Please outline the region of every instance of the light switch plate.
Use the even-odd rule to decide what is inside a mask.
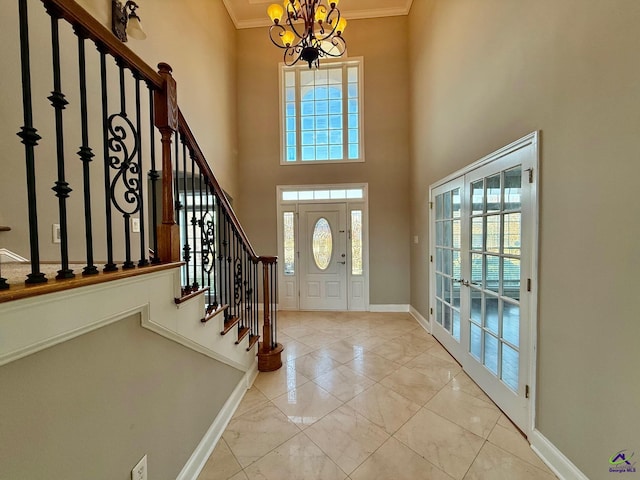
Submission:
[[[147,455],[145,454],[135,467],[132,469],[131,476],[131,480],[147,480]]]

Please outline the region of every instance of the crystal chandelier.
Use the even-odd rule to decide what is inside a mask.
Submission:
[[[267,13],[273,23],[269,31],[271,40],[276,46],[284,50],[284,63],[289,66],[296,64],[301,59],[309,63],[309,68],[319,67],[319,59],[325,57],[341,57],[346,50],[346,43],[342,36],[347,24],[346,19],[342,17],[337,6],[340,0],[314,0],[284,0],[283,6],[274,3],[268,7]],[[286,19],[281,21],[284,14]]]

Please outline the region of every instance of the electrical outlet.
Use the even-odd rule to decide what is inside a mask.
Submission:
[[[60,226],[59,224],[53,224],[52,227],[52,242],[55,243],[61,243],[61,239]]]
[[[131,480],[147,480],[147,455],[145,454],[135,467],[132,469],[131,476]]]
[[[140,233],[140,222],[139,218],[131,218],[131,224],[132,232],[135,233]]]

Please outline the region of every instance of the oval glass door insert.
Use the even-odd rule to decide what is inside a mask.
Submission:
[[[331,261],[333,244],[332,241],[332,232],[328,221],[324,218],[319,218],[315,225],[312,240],[312,247],[314,260],[318,269],[323,270],[327,269]]]

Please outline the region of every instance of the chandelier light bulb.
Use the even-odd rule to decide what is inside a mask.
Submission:
[[[267,12],[268,15],[271,20],[274,24],[278,24],[280,21],[284,12],[284,11],[283,7],[277,4],[273,4],[268,7]]]
[[[284,46],[288,47],[292,45],[295,39],[295,36],[293,32],[289,31],[286,31],[282,34],[281,39]]]
[[[328,13],[326,7],[323,5],[319,5],[321,6],[318,6],[316,11],[315,14],[315,20],[320,24],[321,24],[326,21],[327,15]]]

